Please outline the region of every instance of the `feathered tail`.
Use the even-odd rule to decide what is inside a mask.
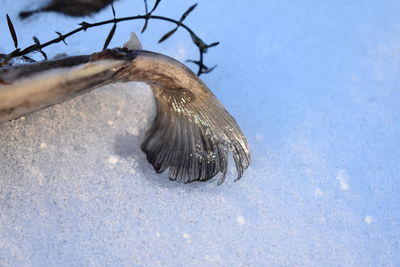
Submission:
[[[156,96],[157,110],[156,118],[147,134],[146,139],[142,145],[142,150],[147,154],[147,158],[159,174],[169,168],[170,179],[186,183],[198,180],[205,181],[210,179],[221,172],[218,184],[223,183],[227,172],[228,156],[230,151],[235,162],[238,175],[237,179],[241,178],[243,171],[250,165],[250,156],[247,142],[239,127],[233,118],[222,106],[212,94],[206,94],[195,97],[192,92],[184,88],[172,89],[167,93],[157,87],[153,87]]]

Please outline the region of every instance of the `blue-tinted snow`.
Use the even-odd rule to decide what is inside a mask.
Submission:
[[[252,149],[253,163],[241,181],[233,183],[234,173],[232,167],[228,181],[218,188],[215,181],[185,185],[168,181],[165,175],[156,175],[138,147],[154,115],[154,105],[150,90],[143,84],[113,85],[18,120],[0,125],[0,266],[88,266],[111,265],[162,266],[378,266],[399,266],[400,259],[400,1],[215,1],[207,0],[202,2],[186,22],[207,42],[221,41],[221,45],[209,51],[206,62],[219,65],[216,70],[203,78],[238,121],[247,135]],[[2,2],[1,14],[10,13],[22,46],[30,45],[32,34],[44,41],[55,36],[54,31],[67,32],[82,20],[49,13],[36,15],[23,22],[16,17],[19,11],[40,6],[39,0],[7,1]],[[184,30],[161,45],[156,44],[157,39],[172,26],[162,22],[150,21],[149,30],[141,38],[144,48],[168,54],[181,60],[198,56]],[[45,50],[51,56],[63,52],[71,55],[94,52],[100,49],[110,27],[106,26],[67,39],[69,46],[58,44]],[[157,13],[178,17],[193,1],[163,1]],[[143,22],[120,23],[112,47],[127,41],[131,31],[140,31]],[[118,16],[142,13],[142,1],[122,0],[115,3]],[[0,23],[1,53],[12,51],[12,46],[4,18]],[[99,15],[84,19],[90,22],[110,18],[111,10],[104,10]]]

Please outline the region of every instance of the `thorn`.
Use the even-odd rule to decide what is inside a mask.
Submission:
[[[178,28],[178,25],[177,27],[163,35],[159,41],[157,42],[160,43],[166,40],[176,32]]]
[[[6,14],[7,23],[9,28],[10,33],[12,37],[14,43],[14,47],[17,48],[18,46],[18,41],[14,26],[13,25],[13,24],[8,14]]]
[[[179,21],[182,23],[191,12],[195,9],[198,4],[197,3],[193,5],[187,9],[181,17]]]

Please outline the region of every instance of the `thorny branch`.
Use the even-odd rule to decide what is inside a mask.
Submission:
[[[198,67],[197,75],[200,76],[202,74],[211,72],[216,66],[210,68],[204,64],[204,55],[210,47],[218,46],[219,42],[215,42],[207,45],[194,31],[185,24],[183,22],[186,18],[195,8],[198,4],[194,4],[185,11],[179,20],[177,20],[163,16],[153,15],[161,0],[156,0],[154,5],[150,12],[148,10],[147,1],[144,0],[145,8],[145,14],[143,15],[132,16],[117,18],[115,15],[115,11],[113,3],[111,4],[113,15],[113,19],[93,23],[89,23],[84,21],[80,23],[80,27],[64,34],[56,31],[58,37],[44,43],[41,43],[37,37],[33,36],[34,44],[31,45],[21,50],[18,46],[18,42],[15,29],[8,15],[7,16],[7,23],[16,49],[7,55],[0,55],[0,66],[5,65],[12,59],[18,57],[22,57],[28,61],[32,61],[32,59],[28,57],[28,53],[37,52],[41,53],[46,60],[47,56],[43,50],[46,47],[56,43],[63,42],[66,44],[65,39],[79,32],[88,30],[88,29],[108,24],[114,24],[106,39],[103,48],[105,50],[113,37],[118,23],[125,21],[138,20],[143,19],[145,22],[142,29],[142,33],[147,29],[148,21],[152,19],[166,21],[175,24],[175,28],[165,34],[160,38],[159,43],[163,42],[173,35],[180,27],[186,30],[189,34],[194,44],[198,48],[199,54],[199,60],[186,60],[189,62],[196,64]]]

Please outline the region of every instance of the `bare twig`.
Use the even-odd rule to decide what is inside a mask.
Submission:
[[[39,52],[46,58],[46,54],[43,52],[43,48],[59,42],[63,42],[66,44],[65,39],[79,32],[88,30],[88,29],[108,24],[114,24],[106,39],[104,44],[103,49],[107,48],[115,32],[117,23],[125,21],[138,20],[143,19],[145,22],[142,32],[146,30],[148,22],[148,20],[152,19],[166,21],[176,25],[176,27],[162,36],[159,42],[163,42],[175,33],[178,29],[180,27],[187,31],[190,35],[193,42],[198,49],[199,53],[199,60],[189,60],[187,61],[197,65],[198,67],[197,75],[200,76],[201,74],[208,73],[213,70],[216,66],[209,68],[204,63],[204,55],[209,48],[217,46],[220,42],[215,42],[207,45],[194,31],[185,24],[183,22],[186,18],[195,8],[197,4],[193,5],[186,10],[181,17],[177,20],[163,16],[153,15],[152,14],[156,9],[161,1],[162,0],[156,0],[154,5],[150,12],[148,12],[147,1],[144,0],[146,13],[145,15],[141,15],[116,18],[115,15],[115,10],[113,4],[111,5],[113,13],[113,19],[93,23],[89,23],[84,21],[80,23],[80,27],[64,34],[57,32],[58,37],[44,43],[41,43],[34,39],[35,40],[35,44],[29,46],[22,50],[17,48],[18,44],[16,37],[15,29],[13,27],[11,21],[7,15],[7,20],[9,23],[10,30],[16,49],[10,53],[0,62],[0,66],[6,64],[13,58],[25,56],[32,52]]]

